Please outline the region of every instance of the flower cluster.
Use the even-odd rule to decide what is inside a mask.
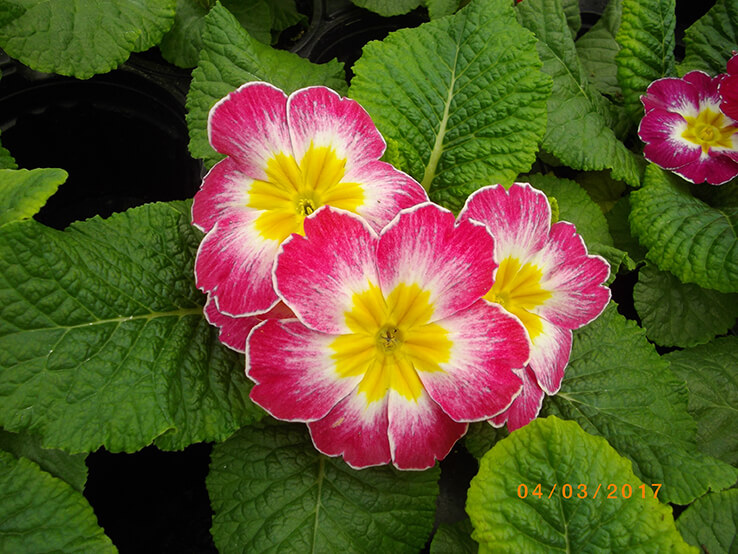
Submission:
[[[221,328],[222,342],[246,354],[246,374],[254,383],[250,398],[279,420],[306,422],[316,449],[330,456],[341,456],[354,468],[391,463],[401,469],[424,469],[445,457],[472,421],[487,421],[513,430],[536,418],[544,395],[558,392],[571,349],[572,331],[597,317],[609,300],[607,262],[589,254],[572,224],[552,222],[547,197],[527,184],[484,187],[471,196],[458,217],[430,201],[415,180],[380,160],[386,145],[364,110],[357,103],[323,87],[304,88],[288,96],[266,83],[249,83],[219,102],[209,114],[210,143],[227,157],[211,169],[193,203],[193,220],[206,234],[196,257],[196,282],[209,296],[204,312],[209,321]]]
[[[650,161],[677,174],[693,183],[722,184],[738,176],[738,74],[738,56],[734,56],[728,63],[727,73],[712,77],[701,71],[691,71],[682,78],[667,77],[652,82],[641,99],[646,112],[637,131],[644,144],[644,156]]]

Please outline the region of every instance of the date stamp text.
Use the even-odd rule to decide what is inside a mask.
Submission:
[[[545,498],[550,499],[555,495],[559,495],[565,499],[575,498],[580,499],[595,499],[599,497],[609,499],[623,498],[623,499],[652,497],[656,499],[662,484],[651,484],[651,488],[644,484],[634,487],[627,483],[620,485],[612,483],[599,483],[595,486],[583,484],[571,484],[567,483],[560,486],[556,483],[551,486],[544,486],[540,483],[530,485],[521,482],[516,490],[519,498],[524,499],[530,495],[541,499]]]

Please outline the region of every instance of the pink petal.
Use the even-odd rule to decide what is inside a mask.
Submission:
[[[725,78],[725,74],[721,74],[713,77],[701,71],[690,71],[681,78],[686,82],[692,84],[698,94],[700,105],[701,108],[706,104],[711,104],[715,106],[719,105],[720,99],[718,90],[721,81]]]
[[[208,123],[208,134],[210,142],[214,149],[233,158],[243,173],[254,179],[266,179],[266,162],[276,154],[281,152],[292,156],[292,147],[287,122],[287,97],[281,90],[267,83],[261,82],[249,82],[219,101],[210,111]]]
[[[521,373],[523,384],[522,393],[516,398],[511,406],[507,410],[491,419],[490,423],[496,427],[500,427],[506,423],[509,432],[514,431],[526,425],[536,418],[540,411],[545,392],[538,386],[535,376],[530,368],[526,367]]]
[[[261,238],[253,223],[260,212],[252,211],[242,211],[237,217],[221,220],[205,237],[199,247],[195,263],[195,275],[197,287],[211,294],[217,303],[218,311],[232,316],[251,315],[268,311],[277,303],[278,299],[272,285],[272,268],[278,247],[278,242]]]
[[[735,154],[730,155],[717,153],[711,151],[708,156],[703,156],[696,161],[674,170],[672,170],[686,180],[696,184],[707,182],[712,185],[720,185],[729,181],[738,175],[738,162],[731,159]]]
[[[231,217],[238,217],[238,213],[252,210],[247,207],[249,200],[248,193],[252,180],[240,171],[237,164],[230,158],[226,158],[215,165],[205,177],[200,190],[195,194],[192,207],[193,224],[204,232],[209,232],[220,219]]]
[[[572,343],[572,334],[571,330],[559,327],[542,318],[543,331],[532,340],[531,354],[529,364],[529,368],[534,374],[540,387],[549,395],[554,395],[559,391],[566,367],[570,358]]]
[[[322,453],[331,456],[342,456],[348,465],[356,469],[385,464],[391,461],[390,445],[388,435],[387,397],[367,405],[362,395],[352,393],[337,404],[335,408],[322,419],[308,423],[314,445]]]
[[[427,195],[422,186],[409,176],[387,163],[379,161],[372,161],[354,169],[346,174],[343,181],[361,183],[364,195],[364,203],[357,208],[357,213],[366,219],[373,229],[378,232],[392,220],[400,210],[428,201]]]
[[[460,220],[474,220],[485,224],[495,239],[496,257],[498,261],[509,256],[517,258],[523,264],[534,253],[542,248],[548,235],[551,219],[551,211],[546,195],[542,192],[535,189],[528,183],[514,183],[508,191],[501,185],[488,186],[476,191],[468,198],[464,207],[458,216]]]
[[[455,218],[451,212],[434,204],[424,203],[405,210],[385,228],[380,237],[377,252],[377,263],[380,279],[380,286],[386,297],[399,283],[416,284],[423,290],[430,292],[430,302],[434,308],[432,320],[443,318],[469,306],[487,292],[492,284],[492,276],[496,265],[493,257],[494,241],[485,226],[467,221],[454,225]]]
[[[429,360],[413,361],[420,379],[431,398],[455,421],[478,421],[489,418],[507,408],[520,391],[520,380],[513,370],[522,368],[528,360],[530,352],[530,344],[527,333],[518,319],[497,305],[480,300],[471,306],[435,323],[448,330],[448,338],[452,344],[450,361],[439,364],[441,371],[424,371],[423,367],[432,367]]]
[[[287,102],[287,114],[294,153],[297,160],[301,160],[306,151],[312,146],[317,147],[329,146],[334,149],[339,159],[346,159],[346,170],[350,171],[370,161],[378,160],[385,151],[385,142],[366,111],[354,100],[342,97],[332,90],[325,87],[316,86],[302,89],[291,94]]]
[[[722,101],[719,108],[729,117],[738,121],[738,74],[726,77],[720,84],[719,91]],[[731,61],[737,57],[735,55],[731,60]]]
[[[646,159],[666,169],[674,169],[693,162],[699,158],[702,151],[700,146],[681,137],[682,132],[687,128],[687,123],[681,115],[659,109],[654,109],[645,115],[641,120],[638,131],[639,136],[645,144],[644,153]]]
[[[610,299],[610,289],[603,285],[610,273],[609,264],[601,257],[588,255],[583,241],[573,224],[561,221],[552,226],[548,242],[539,254],[538,265],[544,268],[544,274],[541,284],[542,288],[551,292],[552,296],[539,307],[538,314],[552,323],[567,329],[576,329],[592,321],[603,311]]]
[[[246,340],[251,329],[261,322],[267,319],[283,319],[294,318],[294,313],[281,301],[268,312],[253,316],[233,317],[218,311],[216,304],[212,297],[208,296],[204,311],[207,321],[212,325],[219,327],[220,331],[219,338],[221,342],[232,349],[242,353],[245,352]]]
[[[423,470],[433,466],[436,460],[442,460],[450,451],[456,441],[466,433],[469,424],[453,422],[425,392],[416,400],[408,400],[394,391],[390,391],[388,403],[389,426],[388,431],[393,463],[399,469]]]
[[[730,59],[726,65],[728,75],[734,75],[738,74],[738,53],[734,50]]]
[[[683,79],[668,77],[653,81],[648,87],[645,95],[640,97],[647,114],[651,110],[657,108],[683,115],[696,116],[700,108],[700,94],[698,89],[690,82]]]
[[[252,330],[247,340],[246,361],[246,375],[256,383],[250,394],[251,399],[277,419],[292,421],[313,421],[323,418],[337,404],[357,386],[361,377],[341,377],[337,375],[330,345],[335,340],[335,336],[317,332],[306,327],[297,320],[268,320],[261,323]]]
[[[294,234],[283,243],[275,268],[275,283],[280,295],[297,316],[309,327],[323,332],[337,334],[352,332],[347,326],[344,313],[351,311],[354,294],[366,290],[370,282],[377,286],[379,280],[376,272],[375,255],[377,236],[364,220],[354,214],[325,205],[305,220],[305,237]]]

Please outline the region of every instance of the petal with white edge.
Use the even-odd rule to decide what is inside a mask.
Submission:
[[[285,302],[306,325],[322,332],[339,334],[353,332],[346,324],[346,313],[352,311],[355,295],[367,290],[372,282],[376,286],[378,279],[376,271],[375,255],[377,236],[364,220],[354,214],[324,206],[305,220],[305,236],[293,235],[283,243],[274,270],[276,288]]]
[[[251,399],[277,419],[292,421],[315,421],[324,417],[357,386],[360,376],[338,376],[332,354],[331,343],[335,340],[334,336],[312,331],[296,319],[288,320],[268,320],[255,327],[248,336],[246,356],[246,375],[256,383],[250,393]]]
[[[287,120],[287,97],[283,91],[265,82],[248,82],[222,99],[211,109],[208,121],[208,134],[210,143],[214,149],[233,158],[243,173],[254,179],[266,180],[266,163],[277,154],[293,155]]]
[[[492,284],[492,276],[496,265],[494,259],[494,240],[483,225],[466,221],[455,224],[455,218],[451,212],[432,203],[425,203],[404,210],[382,231],[377,250],[377,265],[380,278],[380,286],[386,298],[398,285],[417,285],[420,289],[429,293],[429,301],[432,308],[431,321],[443,318],[469,306],[487,292]]]
[[[234,316],[251,315],[268,311],[279,301],[272,284],[272,269],[279,244],[278,242],[261,238],[254,222],[259,213],[254,211],[246,211],[233,218],[220,221],[205,237],[199,247],[195,263],[195,275],[197,287],[212,295],[217,303],[218,311]]]
[[[530,353],[530,343],[525,330],[520,321],[497,305],[480,300],[468,308],[434,323],[446,331],[445,339],[450,343],[450,357],[440,363],[435,362],[434,344],[422,344],[422,328],[406,338],[405,347],[422,383],[430,396],[454,421],[478,421],[486,419],[506,409],[520,392],[521,384],[520,379],[512,370],[524,368]],[[434,342],[438,344],[441,338],[435,338]]]
[[[488,421],[495,427],[500,427],[506,423],[508,431],[512,432],[526,425],[536,418],[540,411],[545,394],[536,381],[535,376],[530,368],[526,367],[521,373],[523,384],[522,392],[508,409]]]

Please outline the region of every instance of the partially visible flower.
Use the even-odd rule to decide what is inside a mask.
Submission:
[[[589,255],[582,239],[573,224],[561,221],[551,225],[551,211],[546,195],[525,183],[516,183],[508,190],[499,185],[482,188],[472,194],[459,215],[460,221],[476,221],[485,224],[495,239],[495,258],[498,263],[493,286],[483,295],[487,301],[498,304],[518,318],[526,329],[532,344],[529,364],[518,373],[523,382],[522,393],[505,412],[492,418],[491,423],[499,427],[506,422],[510,432],[525,425],[537,416],[545,393],[551,395],[558,393],[571,350],[573,329],[579,328],[595,319],[604,309],[610,298],[610,289],[603,285],[609,275],[609,265],[602,257]]]
[[[721,102],[720,107],[724,114],[738,122],[738,53],[734,52],[731,58],[727,63],[727,76],[723,78],[719,86],[719,91],[721,98]]]
[[[697,183],[707,182],[714,185],[723,184],[738,175],[738,122],[725,115],[720,108],[721,101],[718,88],[725,75],[712,77],[700,71],[691,71],[682,78],[662,78],[650,84],[645,95],[640,97],[645,109],[645,115],[641,121],[638,132],[641,139],[645,144],[644,155],[647,159],[665,169],[671,170],[690,182]]]
[[[530,349],[525,330],[515,317],[480,298],[492,286],[494,241],[483,225],[466,221],[456,224],[452,213],[433,204],[427,203],[404,210],[378,234],[360,217],[326,206],[304,221],[305,236],[294,235],[285,241],[274,268],[277,291],[299,319],[266,321],[253,329],[247,341],[247,374],[255,383],[250,398],[278,419],[307,422],[316,448],[328,456],[342,455],[348,464],[357,468],[392,463],[400,469],[425,469],[444,457],[473,421],[485,420],[505,410],[520,391],[521,382],[513,370],[525,366]]]
[[[270,319],[286,319],[295,317],[291,310],[280,300],[272,309],[266,312],[252,316],[242,316],[236,317],[225,314],[219,311],[212,297],[208,296],[204,309],[204,314],[208,322],[220,329],[219,338],[221,342],[230,348],[241,353],[245,352],[246,340],[251,329],[263,321]]]
[[[329,205],[354,212],[364,217],[375,230],[381,229],[400,209],[428,200],[421,186],[407,175],[380,160],[386,144],[366,112],[356,102],[322,86],[300,89],[289,96],[268,83],[252,82],[244,85],[217,103],[210,112],[208,128],[210,142],[217,151],[227,155],[206,176],[193,204],[193,223],[207,234],[199,247],[195,267],[197,286],[210,294],[221,313],[232,316],[253,315],[271,310],[278,302],[271,280],[272,266],[281,242],[294,233],[303,234],[303,220],[321,206]]]

